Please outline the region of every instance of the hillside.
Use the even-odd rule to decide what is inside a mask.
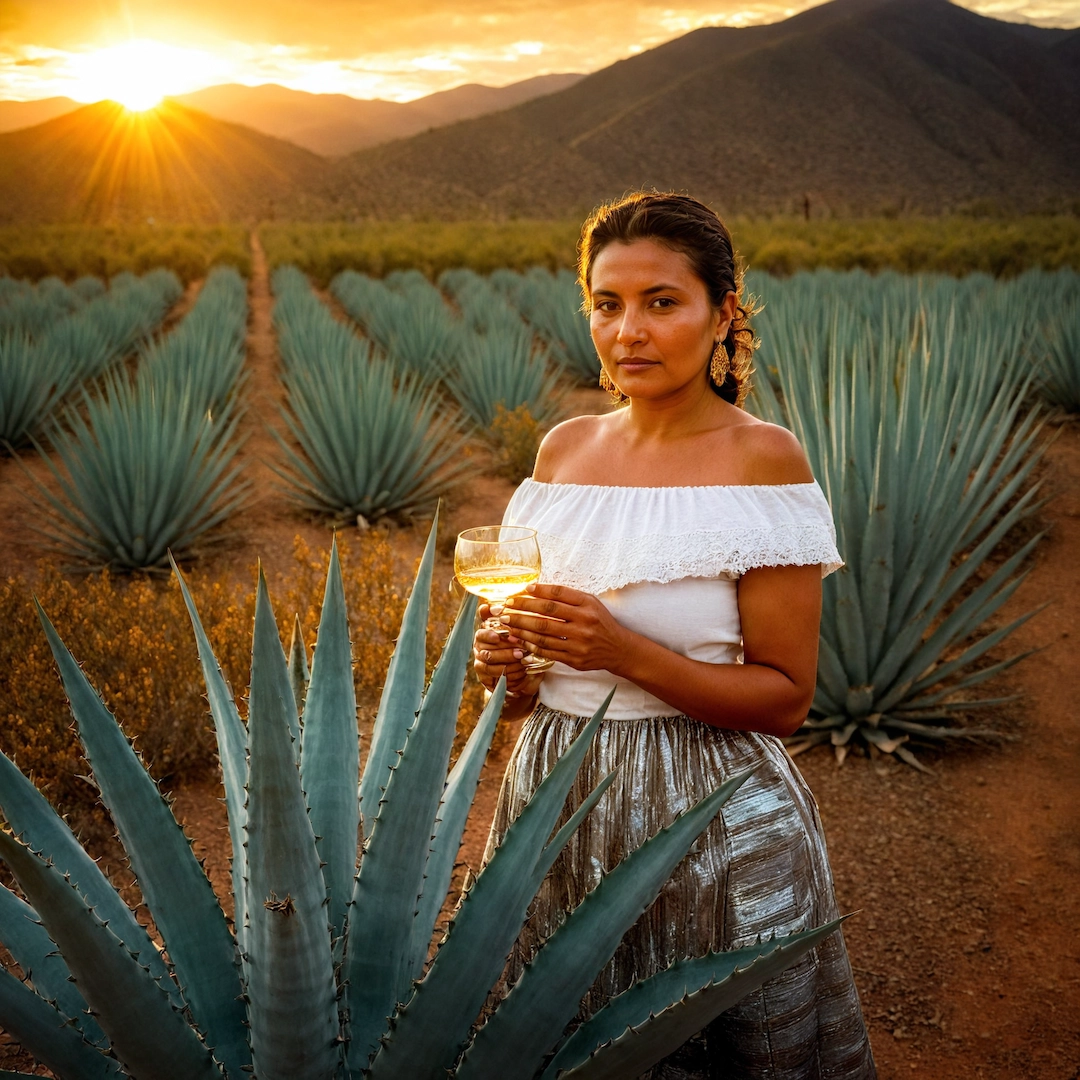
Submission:
[[[53,97],[43,99],[24,101],[0,100],[0,133],[16,130],[37,125],[75,110],[80,107],[78,102],[66,97]]]
[[[403,103],[377,99],[363,100],[340,94],[310,94],[271,84],[255,87],[232,85],[215,86],[173,99],[179,102],[216,118],[242,124],[326,156],[340,156],[450,123],[509,108],[529,100],[567,88],[584,76],[568,73],[541,76],[501,87],[468,84]]]
[[[219,121],[173,102],[146,113],[132,114],[113,102],[100,102],[28,129],[0,135],[0,223],[137,221],[148,219],[199,222],[273,217],[277,212],[302,217],[324,211],[318,193],[324,160],[293,145],[237,125]]]
[[[346,158],[331,172],[329,197],[359,214],[390,217],[404,214],[557,216],[577,213],[626,189],[642,186],[691,190],[727,210],[748,212],[798,208],[809,195],[812,211],[863,212],[895,208],[942,211],[983,199],[1020,207],[1075,196],[1080,189],[1080,36],[986,19],[942,0],[835,0],[781,23],[743,29],[705,28],[589,76],[572,87],[493,116],[467,121]]]

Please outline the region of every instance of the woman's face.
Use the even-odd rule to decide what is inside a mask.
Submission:
[[[729,293],[720,311],[712,306],[704,283],[696,274],[686,256],[652,240],[643,240],[628,244],[611,242],[596,255],[590,276],[591,334],[606,373],[621,391],[632,398],[659,400],[691,386],[704,388],[707,368],[716,342],[726,337],[736,303],[735,293]]]

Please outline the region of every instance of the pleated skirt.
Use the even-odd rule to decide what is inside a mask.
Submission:
[[[568,798],[560,826],[602,778],[617,768],[615,781],[558,858],[531,906],[529,917],[509,959],[503,986],[509,988],[540,944],[621,859],[732,775],[755,770],[704,832],[648,910],[630,930],[583,1000],[579,1023],[636,981],[660,971],[679,958],[752,945],[762,936],[790,934],[812,928],[837,917],[832,877],[816,805],[803,779],[779,740],[765,735],[714,728],[684,716],[603,721]],[[877,1075],[841,932],[837,931],[800,961],[731,1008],[676,1053],[642,1075],[650,1080],[705,1080],[717,1077],[743,1080],[867,1080]],[[538,706],[524,724],[505,775],[487,850],[497,844],[539,784],[589,720]]]

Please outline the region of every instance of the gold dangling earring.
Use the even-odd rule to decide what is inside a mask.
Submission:
[[[620,402],[624,395],[612,381],[607,374],[602,368],[599,378],[599,386],[608,392],[616,403]]]
[[[723,386],[730,368],[730,359],[723,341],[717,341],[713,351],[710,363],[710,377],[715,386],[719,389]]]

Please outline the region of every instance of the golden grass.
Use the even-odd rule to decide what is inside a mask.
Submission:
[[[105,573],[71,580],[44,564],[34,592],[68,647],[142,755],[152,774],[170,785],[210,774],[214,767],[216,747],[190,623],[176,582],[148,578],[120,579]],[[62,687],[24,579],[12,578],[0,584],[0,703],[0,747],[86,835],[100,839],[105,835],[104,819],[74,732]],[[372,720],[416,565],[402,556],[387,533],[375,531],[339,543],[353,645],[354,678],[362,722]],[[187,577],[215,652],[245,716],[254,608],[254,585],[230,587],[195,572]],[[283,643],[288,644],[295,614],[299,614],[310,660],[318,623],[329,552],[315,554],[297,538],[292,567],[271,588]],[[428,644],[429,673],[439,654],[460,602],[452,594],[433,589]],[[469,678],[459,721],[459,745],[482,709],[482,690]]]

